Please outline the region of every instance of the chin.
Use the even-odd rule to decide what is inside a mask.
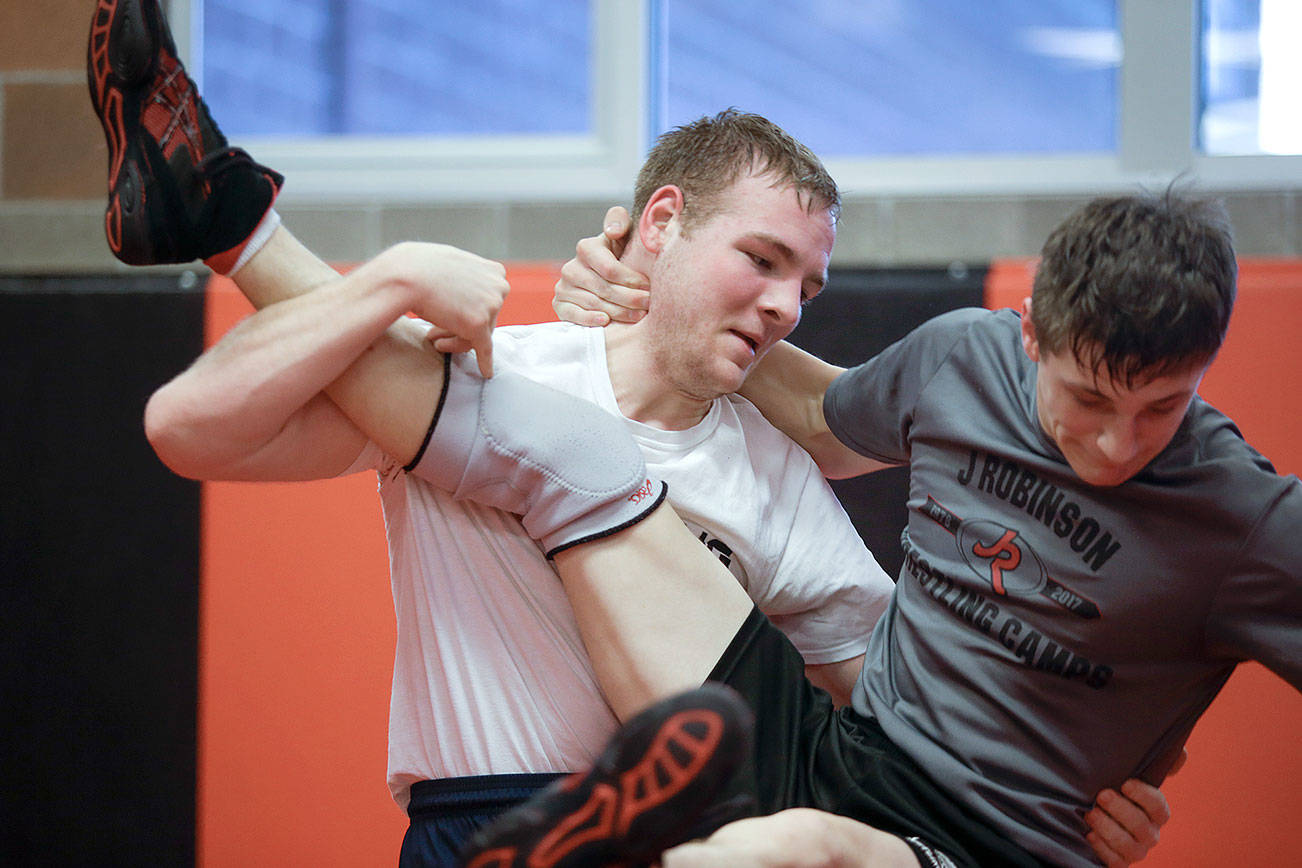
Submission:
[[[716,391],[718,395],[730,394],[740,389],[749,372],[749,367],[743,367],[729,365],[727,369],[718,371],[711,380],[712,391]]]
[[[744,380],[738,379],[727,382],[718,382],[712,385],[708,390],[713,399],[736,393],[742,386]]]
[[[1089,485],[1102,488],[1118,486],[1133,477],[1135,472],[1127,469],[1096,469],[1091,472],[1085,472],[1073,467],[1076,474],[1082,481]]]

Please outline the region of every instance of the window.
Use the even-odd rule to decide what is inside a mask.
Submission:
[[[1205,0],[1202,24],[1202,109],[1200,127],[1200,143],[1204,152],[1211,154],[1302,154],[1302,117],[1297,110],[1297,95],[1302,86],[1302,53],[1297,50],[1302,37],[1302,5],[1295,0]]]
[[[821,0],[795,4],[782,0],[444,0],[434,5],[398,0],[172,0],[173,29],[190,34],[190,60],[222,126],[258,157],[292,178],[285,194],[296,198],[447,201],[623,199],[654,136],[670,126],[733,105],[767,114],[823,155],[846,195],[1071,194],[1151,186],[1187,173],[1209,189],[1298,187],[1302,165],[1298,152],[1298,113],[1279,108],[1298,90],[1302,4],[1294,0]]]
[[[908,2],[733,3],[728,0],[667,0],[667,123],[682,123],[732,104],[764,115],[782,125],[823,157],[902,155],[1049,153],[1111,153],[1116,147],[1117,76],[1122,55],[1115,0],[1076,0],[1070,3],[1015,0],[915,0]]]
[[[544,4],[517,0],[444,0],[436,5],[386,0],[206,0],[203,7],[203,76],[206,99],[231,135],[437,135],[586,134],[590,132],[588,64],[590,23],[587,0],[549,0]]]

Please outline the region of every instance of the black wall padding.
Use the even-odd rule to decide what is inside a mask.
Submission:
[[[199,535],[199,487],[170,473],[156,460],[143,435],[142,412],[149,393],[188,364],[202,350],[203,298],[200,288],[183,292],[174,276],[0,278],[0,489],[0,738],[0,865],[194,865],[195,849],[195,772]]]
[[[789,340],[835,365],[850,367],[869,358],[929,318],[954,308],[983,305],[986,267],[954,266],[948,269],[833,269],[826,290],[805,309],[802,321]],[[869,549],[892,578],[897,577],[903,558],[898,538],[906,522],[907,469],[892,468],[854,479],[833,481],[832,485]]]

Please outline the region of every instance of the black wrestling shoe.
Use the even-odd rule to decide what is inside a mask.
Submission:
[[[588,772],[574,774],[547,787],[529,801],[509,811],[472,839],[463,858],[464,868],[594,868],[598,866],[639,866],[654,863],[665,849],[701,835],[700,820],[711,808],[751,749],[752,713],[738,694],[723,685],[711,684],[663,701],[638,714],[616,734]]]
[[[108,205],[104,222],[109,245],[116,258],[133,265],[188,262],[202,258],[218,272],[228,271],[276,197],[284,177],[254,162],[245,151],[229,146],[176,55],[175,46],[157,0],[98,0],[89,36],[87,70],[91,100],[104,129],[109,150]]]

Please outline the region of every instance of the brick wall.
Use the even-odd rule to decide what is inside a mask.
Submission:
[[[0,271],[112,270],[113,262],[102,239],[102,215],[107,150],[88,98],[85,73],[86,41],[94,3],[86,0],[46,0],[38,5],[20,0],[1,0],[0,5]]]

